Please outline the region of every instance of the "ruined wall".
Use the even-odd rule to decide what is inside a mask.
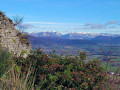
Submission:
[[[31,43],[30,45],[29,41],[25,40],[22,40],[21,36],[18,30],[16,30],[16,29],[13,22],[11,21],[13,20],[11,20],[4,15],[3,12],[0,11],[0,43],[2,47],[6,48],[12,53],[15,55],[20,56],[21,52],[25,50],[25,52],[26,50],[28,54],[29,53],[31,48]],[[28,55],[26,54],[23,56],[25,57]]]

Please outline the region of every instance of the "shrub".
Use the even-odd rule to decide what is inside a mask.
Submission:
[[[9,69],[11,65],[10,64],[9,59],[11,55],[6,49],[4,49],[0,48],[0,77]]]
[[[31,86],[32,80],[35,76],[35,80],[34,85],[35,89],[40,89],[40,90],[44,89],[48,89],[52,90],[53,89],[59,90],[63,89],[66,90],[70,89],[69,90],[73,89],[74,90],[78,90],[82,89],[87,90],[100,89],[106,79],[106,74],[104,69],[100,66],[99,61],[93,60],[95,61],[90,61],[87,63],[86,63],[82,60],[85,59],[81,57],[83,53],[79,55],[81,56],[79,57],[72,57],[64,56],[66,57],[57,56],[56,54],[52,55],[48,55],[44,53],[39,49],[37,49],[37,50],[33,52],[26,58],[24,58],[20,57],[16,59],[16,62],[20,67],[21,65],[22,71],[25,75],[28,71],[29,66],[31,66],[31,70],[32,72],[30,76],[29,77],[28,84],[30,84],[30,85],[27,86]],[[86,57],[85,52],[83,56]]]

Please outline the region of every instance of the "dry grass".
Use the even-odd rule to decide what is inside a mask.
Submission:
[[[9,69],[8,72],[5,73],[0,79],[1,80],[0,85],[0,89],[5,90],[33,90],[34,80],[33,81],[33,82],[30,87],[30,88],[27,87],[27,83],[29,78],[29,76],[31,73],[31,71],[29,67],[28,71],[26,75],[20,72],[22,71],[18,69],[20,69],[20,68],[14,64],[13,63],[12,68]]]

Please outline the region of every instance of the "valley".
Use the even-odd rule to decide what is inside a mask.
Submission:
[[[29,38],[29,39],[31,42],[33,50],[40,47],[44,52],[48,54],[53,53],[54,49],[57,55],[67,55],[71,56],[72,55],[76,56],[79,55],[78,51],[86,52],[87,56],[87,60],[85,61],[91,61],[89,60],[97,59],[104,64],[108,62],[111,64],[109,65],[113,67],[111,68],[118,68],[118,67],[120,64],[120,45],[119,41],[120,39],[119,35],[112,35],[106,34],[108,35],[103,34],[99,34],[100,36],[92,34],[91,36],[93,35],[97,37],[85,39],[79,39],[80,37],[76,39],[70,39],[69,37],[69,39],[61,37],[60,37],[53,35],[54,34],[56,34],[56,32],[53,32],[52,35],[50,35],[52,33],[49,33],[49,35],[46,34],[43,34],[48,36],[43,36],[42,37],[42,33],[41,36],[35,36],[31,35]],[[87,35],[83,34],[82,38],[87,37],[85,36]],[[82,35],[81,32],[80,35]],[[59,35],[61,35],[60,33]],[[90,36],[90,33],[89,34]]]

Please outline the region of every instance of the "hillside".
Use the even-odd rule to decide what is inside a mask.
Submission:
[[[74,46],[78,45],[82,45],[87,44],[92,45],[90,44],[95,44],[95,43],[88,40],[72,39],[66,39],[54,37],[38,37],[30,36],[29,39],[33,45],[36,44],[37,45],[41,44],[46,45],[55,45],[53,44],[60,45],[76,45]]]

